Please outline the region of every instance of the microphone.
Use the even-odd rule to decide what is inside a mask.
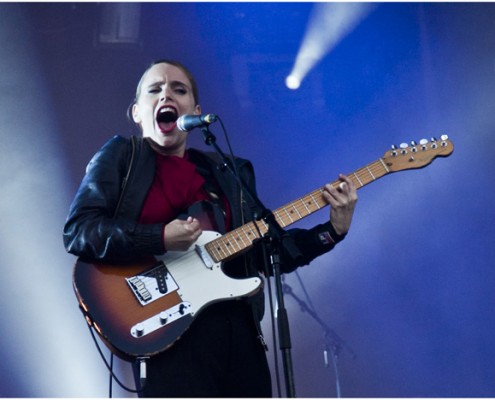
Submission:
[[[186,132],[198,127],[203,127],[208,125],[216,121],[217,121],[218,117],[213,114],[207,114],[205,115],[183,115],[178,118],[176,123],[179,130]]]

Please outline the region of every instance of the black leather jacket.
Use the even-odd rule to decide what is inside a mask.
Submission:
[[[165,250],[162,238],[163,224],[141,224],[137,222],[146,196],[153,180],[155,168],[155,154],[146,140],[135,136],[128,139],[116,135],[98,151],[89,163],[84,177],[72,204],[64,227],[63,238],[65,247],[68,252],[87,260],[123,261],[135,257],[164,254]],[[242,215],[247,216],[248,221],[256,208],[245,201],[241,204],[237,183],[227,171],[222,171],[218,168],[213,153],[206,153],[192,149],[188,149],[190,160],[197,165],[198,171],[209,182],[217,182],[229,202],[232,213],[232,227],[236,228],[244,223]],[[286,255],[282,255],[282,273],[290,272],[299,266],[307,264],[316,257],[330,250],[335,245],[322,243],[318,237],[319,232],[329,230],[329,221],[309,230],[299,229],[287,230],[303,256],[296,261],[290,260]],[[233,264],[241,262],[248,266],[241,269],[249,275],[257,274],[263,265],[255,250],[226,264]],[[240,177],[255,193],[255,179],[252,164],[247,160],[236,158],[236,164]],[[338,237],[337,242],[344,238]]]

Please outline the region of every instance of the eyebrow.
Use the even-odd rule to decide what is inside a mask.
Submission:
[[[187,84],[185,82],[179,81],[172,81],[168,83],[173,87],[182,86],[188,87],[187,88],[191,89],[191,87]],[[166,82],[162,80],[158,80],[158,81],[153,82],[146,86],[148,88],[149,88],[157,86],[161,86],[166,83]]]

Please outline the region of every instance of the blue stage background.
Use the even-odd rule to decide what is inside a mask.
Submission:
[[[274,209],[382,156],[393,145],[447,134],[456,147],[451,157],[436,160],[426,168],[392,174],[360,190],[355,218],[348,238],[333,251],[284,279],[297,296],[305,300],[303,285],[321,319],[341,337],[356,356],[345,348],[338,359],[342,397],[495,397],[495,313],[494,309],[495,169],[495,3],[373,3],[368,15],[312,68],[299,90],[288,90],[283,83],[293,64],[315,4],[309,3],[132,3],[140,16],[139,44],[102,44],[98,36],[104,3],[0,3],[0,106],[1,240],[0,397],[106,397],[109,380],[80,313],[70,284],[74,257],[65,253],[61,237],[65,216],[91,155],[112,135],[137,133],[125,115],[142,70],[152,59],[175,58],[188,65],[198,80],[203,111],[221,116],[235,153],[254,161],[260,198]],[[323,364],[324,337],[319,325],[289,296],[285,297],[291,325],[296,392],[299,397],[336,397],[335,370]],[[117,359],[115,370],[128,385],[132,385],[129,365]],[[327,218],[327,209],[296,224],[307,228]],[[191,132],[193,146],[205,148],[199,132]],[[221,146],[227,150],[219,125],[212,126]],[[114,397],[134,397],[114,385]],[[265,334],[271,339],[269,318],[264,319]],[[274,378],[273,346],[269,341],[271,362]]]

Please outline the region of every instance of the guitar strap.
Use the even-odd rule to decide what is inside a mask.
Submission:
[[[223,234],[227,233],[226,224],[227,212],[225,203],[222,199],[222,192],[218,185],[215,182],[211,169],[211,165],[206,159],[207,156],[201,157],[195,156],[195,154],[189,153],[189,158],[196,166],[197,171],[205,180],[203,187],[208,195],[211,209],[218,231]]]

